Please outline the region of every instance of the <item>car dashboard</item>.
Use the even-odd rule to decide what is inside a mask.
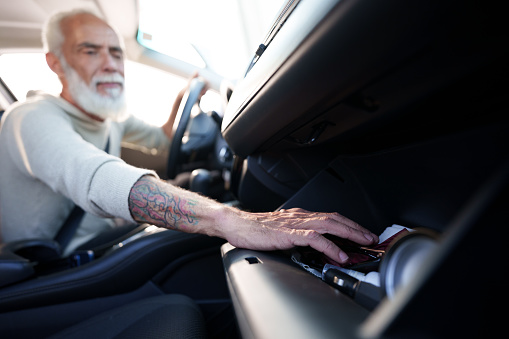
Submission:
[[[369,308],[341,289],[314,276],[292,261],[291,253],[250,251],[223,244],[222,254],[227,278],[242,336],[246,338],[337,338],[486,336],[501,329],[500,317],[494,309],[497,300],[508,300],[501,276],[507,268],[502,251],[507,230],[505,226],[509,169],[507,140],[509,123],[504,105],[509,75],[506,63],[508,51],[501,9],[475,1],[431,1],[416,3],[401,1],[304,1],[289,1],[279,17],[285,17],[276,34],[264,43],[244,79],[239,82],[233,92],[223,120],[222,133],[235,156],[231,187],[241,204],[251,211],[267,211],[297,207],[313,211],[338,212],[378,234],[394,224],[434,234],[436,245],[413,269],[413,276],[391,296],[381,286],[376,304]]]

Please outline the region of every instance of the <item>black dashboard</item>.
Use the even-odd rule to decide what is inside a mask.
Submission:
[[[366,309],[334,288],[306,272],[292,262],[287,253],[264,253],[223,246],[223,261],[243,336],[247,338],[412,337],[483,336],[501,325],[488,303],[499,298],[508,299],[500,276],[507,268],[501,253],[507,231],[505,202],[508,194],[508,117],[505,105],[509,80],[507,37],[507,28],[498,5],[475,1],[301,1],[294,5],[283,25],[254,65],[234,90],[223,120],[222,133],[235,155],[231,189],[247,209],[264,211],[296,207],[317,211],[337,211],[379,234],[388,226],[395,224],[430,230],[439,234],[438,247],[424,263],[417,277],[393,299],[383,298],[373,310]],[[486,274],[476,275],[472,267],[481,267]],[[474,253],[491,253],[487,261]],[[472,288],[479,282],[490,291]]]

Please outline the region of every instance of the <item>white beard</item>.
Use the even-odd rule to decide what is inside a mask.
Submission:
[[[97,75],[92,78],[89,86],[74,69],[67,64],[65,60],[60,60],[64,70],[68,85],[70,94],[77,104],[85,111],[93,114],[103,119],[110,119],[116,121],[124,121],[128,116],[124,92],[124,79],[119,73]],[[122,88],[107,89],[107,96],[98,93],[96,89],[99,82],[116,82],[121,84]]]

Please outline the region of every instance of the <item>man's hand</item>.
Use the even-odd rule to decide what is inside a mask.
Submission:
[[[129,199],[129,205],[132,216],[137,221],[190,233],[200,233],[223,238],[236,247],[258,250],[283,250],[290,249],[296,246],[309,246],[323,253],[331,259],[340,263],[345,263],[349,257],[335,244],[323,235],[329,234],[353,241],[362,245],[370,245],[379,241],[377,236],[353,221],[337,213],[323,213],[311,212],[296,208],[265,213],[250,213],[224,205],[200,195],[171,185],[152,176],[144,176],[132,187]]]
[[[233,246],[258,250],[283,250],[292,248],[296,246],[309,246],[340,263],[345,263],[348,259],[347,254],[323,235],[329,234],[353,241],[362,245],[370,245],[379,241],[377,236],[353,221],[337,213],[317,213],[295,208],[276,212],[264,213],[244,213],[235,228],[224,236]]]

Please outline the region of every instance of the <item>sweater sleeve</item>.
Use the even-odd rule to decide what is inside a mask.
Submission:
[[[65,196],[81,207],[86,211],[101,217],[118,217],[133,221],[128,207],[128,197],[132,186],[143,175],[157,175],[152,171],[138,168],[128,165],[117,157],[108,154],[83,139],[74,129],[70,119],[64,112],[60,112],[54,108],[45,110],[41,106],[36,110],[25,109],[18,112],[14,122],[14,137],[9,147],[19,169],[47,184],[52,190]]]

